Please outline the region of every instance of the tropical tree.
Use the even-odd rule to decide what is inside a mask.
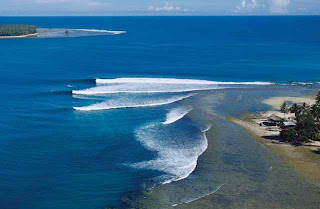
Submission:
[[[37,27],[33,25],[27,25],[9,24],[0,24],[0,36],[15,36],[24,35],[33,34],[37,33]]]
[[[320,105],[320,91],[319,91],[316,97],[316,104],[319,105]]]
[[[282,113],[286,113],[284,114],[288,113],[289,109],[286,103],[287,102],[283,102],[280,108],[280,112]]]
[[[311,139],[312,139],[318,134],[319,130],[314,120],[314,118],[310,111],[308,110],[304,110],[297,114],[296,115],[297,124],[295,128],[296,131],[298,136],[298,143],[307,142]]]
[[[290,112],[293,113],[297,113],[298,112],[300,108],[298,104],[296,103],[294,103],[290,108]]]
[[[311,112],[313,116],[316,120],[317,121],[319,121],[320,119],[320,106],[316,104],[314,104],[313,106],[312,104],[311,111]]]

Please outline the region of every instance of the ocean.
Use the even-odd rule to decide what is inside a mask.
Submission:
[[[54,209],[100,209],[108,207],[126,207],[129,199],[136,199],[136,191],[151,190],[161,185],[167,185],[166,193],[171,196],[160,200],[171,206],[190,202],[211,194],[239,173],[251,173],[255,183],[263,181],[270,164],[264,156],[276,157],[256,144],[252,145],[250,139],[243,130],[223,120],[221,116],[237,116],[245,112],[267,111],[269,107],[260,103],[261,99],[272,96],[285,95],[292,96],[307,95],[319,88],[320,74],[320,16],[218,17],[0,17],[0,24],[33,24],[44,30],[51,30],[50,34],[36,38],[0,40],[0,191],[0,209]],[[201,159],[209,145],[205,133],[210,129],[217,131],[217,145],[211,153],[217,158],[209,176]],[[307,184],[291,191],[311,190]],[[70,37],[63,36],[64,30],[70,30]],[[238,134],[243,143],[236,147]],[[268,153],[255,158],[253,153]],[[188,185],[193,185],[193,191],[189,191]],[[181,189],[178,196],[174,189]],[[300,179],[295,173],[293,178]]]

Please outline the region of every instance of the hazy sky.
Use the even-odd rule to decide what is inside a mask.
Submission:
[[[44,16],[51,15],[270,15],[315,14],[320,14],[320,0],[172,0],[168,1],[154,0],[0,0],[0,16],[15,15],[32,15],[36,16],[40,15]]]

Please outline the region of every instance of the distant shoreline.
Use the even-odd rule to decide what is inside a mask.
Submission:
[[[0,36],[0,39],[14,39],[25,38],[34,37],[38,35],[40,33],[33,33],[35,34],[31,34],[16,36]]]

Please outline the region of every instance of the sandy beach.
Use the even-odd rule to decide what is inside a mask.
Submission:
[[[279,110],[282,103],[285,102],[298,103],[302,103],[304,102],[310,105],[314,104],[315,103],[315,99],[312,97],[272,97],[267,99],[266,99],[262,101],[262,103],[270,106],[275,109]]]
[[[280,128],[274,127],[260,126],[260,124],[268,119],[272,114],[285,119],[294,119],[294,113],[283,114],[278,111],[269,111],[258,114],[250,115],[246,115],[242,119],[231,118],[227,118],[231,121],[235,123],[244,128],[252,138],[261,143],[270,149],[270,150],[278,155],[297,170],[299,173],[310,180],[320,180],[320,155],[317,153],[320,148],[320,141],[313,141],[306,143],[301,146],[294,146],[288,143],[282,142],[279,137],[280,132]],[[273,97],[262,101],[262,103],[270,105],[273,109],[280,109],[280,105],[284,102],[289,101],[295,103],[300,103],[305,102],[308,104],[315,104],[315,99],[308,97]]]
[[[38,33],[34,33],[34,34],[23,35],[19,36],[0,36],[0,39],[12,39],[25,38],[34,37],[38,35]]]

